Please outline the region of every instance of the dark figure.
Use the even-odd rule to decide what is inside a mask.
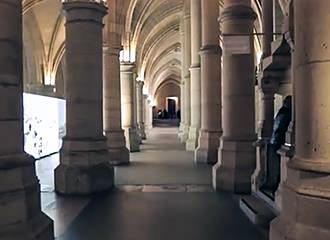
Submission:
[[[180,109],[178,110],[176,115],[177,119],[181,119],[181,110]]]
[[[163,116],[162,114],[163,118],[164,119],[168,119],[168,111],[167,113],[166,109],[163,110]]]
[[[281,146],[285,144],[285,136],[289,125],[291,121],[292,109],[292,96],[288,96],[283,100],[283,105],[277,114],[274,120],[273,132],[270,140],[270,144],[268,144],[268,152],[267,173],[267,177],[266,182],[263,186],[264,189],[270,190],[274,193],[277,189],[280,182],[280,157],[277,153]]]

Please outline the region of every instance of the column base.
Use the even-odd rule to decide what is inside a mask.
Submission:
[[[282,189],[283,189],[287,178],[287,174],[288,170],[287,163],[293,158],[295,150],[293,146],[289,146],[283,145],[279,151],[278,152],[281,156],[281,168],[280,179],[280,183],[276,192],[275,193],[275,202],[279,212],[281,212],[282,208],[283,197],[283,193]]]
[[[126,128],[125,131],[126,145],[129,151],[132,152],[140,152],[140,141],[141,141],[136,128]]]
[[[321,240],[325,240],[330,239],[330,217],[329,213],[330,205],[330,196],[329,192],[330,186],[330,177],[329,173],[321,173],[292,169],[288,166],[288,179],[282,186],[282,210],[280,216],[272,221],[270,231],[270,240],[312,240],[316,239]]]
[[[120,129],[120,130],[106,132],[108,149],[109,153],[110,163],[112,166],[116,166],[129,164],[130,160],[130,155],[129,151],[126,147],[126,142],[124,134],[124,131]]]
[[[55,170],[55,191],[60,194],[77,195],[84,195],[111,190],[114,184],[114,171],[109,162],[110,156],[107,147],[106,138],[97,140],[89,141],[64,139],[62,148],[60,152],[60,165]]]
[[[200,133],[199,141],[199,145],[197,149],[195,151],[195,163],[198,164],[214,164],[218,162],[218,152],[220,144],[220,142],[221,132],[212,132],[205,130],[201,130]]]
[[[251,176],[254,170],[256,165],[255,158],[255,147],[253,146],[254,140],[246,141],[239,141],[229,140],[222,138],[221,140],[218,158],[218,162],[213,168],[212,175],[213,173],[213,188],[217,191],[228,191],[233,193],[242,194],[247,194],[251,193]]]
[[[147,131],[151,131],[149,130],[153,129],[153,125],[151,124],[145,124],[145,130]]]
[[[137,133],[137,136],[139,144],[140,146],[142,143],[141,130],[138,126],[136,129]]]
[[[139,133],[142,140],[146,140],[147,138],[145,130],[145,126],[144,123],[140,123],[139,126],[140,133],[139,131]]]
[[[189,151],[195,151],[198,146],[199,131],[200,129],[196,127],[190,127],[189,133],[189,137],[186,143],[186,150]]]
[[[266,166],[268,158],[267,157],[268,147],[269,140],[267,139],[259,139],[256,143],[256,168],[253,173],[251,178],[252,180],[252,189],[254,192],[258,192],[265,182],[266,180]]]
[[[178,136],[180,139],[182,135],[185,127],[185,124],[181,122],[180,123],[180,124],[178,132]]]
[[[189,126],[185,125],[187,126],[184,126],[184,128],[182,134],[180,138],[181,143],[185,143],[188,139],[189,135]]]
[[[1,240],[53,240],[54,238],[53,221],[41,211],[40,194],[40,186],[35,171],[35,160],[30,156],[26,154],[20,154],[22,155],[10,156],[0,156],[0,180],[1,184],[0,203],[0,232]]]

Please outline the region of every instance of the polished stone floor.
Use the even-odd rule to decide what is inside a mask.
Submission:
[[[266,239],[247,219],[239,209],[237,201],[230,195],[223,193],[213,193],[211,186],[211,166],[203,165],[194,165],[193,160],[193,153],[184,151],[184,145],[180,143],[177,137],[177,129],[173,123],[160,122],[157,127],[148,132],[148,140],[141,145],[141,152],[131,154],[131,164],[127,166],[116,167],[115,172],[116,189],[111,194],[88,197],[67,197],[57,196],[54,191],[53,171],[58,164],[58,154],[37,162],[37,172],[40,179],[42,194],[42,210],[54,220],[56,239],[63,240],[150,240],[177,239],[206,240],[221,239],[225,240],[246,239],[261,240]]]
[[[149,132],[147,140],[143,142],[140,153],[131,154],[131,165],[116,168],[115,176],[116,184],[120,185],[123,184],[180,184],[211,184],[211,166],[207,165],[195,165],[193,162],[194,156],[194,152],[186,152],[184,144],[181,144],[177,136],[177,128],[171,128],[163,125],[159,125],[163,127],[158,127]]]
[[[229,195],[212,193],[129,193],[121,192],[105,196],[98,196],[89,204],[64,234],[58,239],[63,240],[176,240],[241,240],[260,240],[265,239],[254,227],[243,214],[239,209],[237,204]]]

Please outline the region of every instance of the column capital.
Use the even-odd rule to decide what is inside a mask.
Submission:
[[[69,24],[75,22],[91,22],[97,24],[101,24],[103,27],[103,17],[107,14],[108,10],[108,8],[102,3],[87,1],[82,1],[66,0],[63,4],[63,8],[66,12],[66,24]],[[93,11],[98,14],[90,14],[89,10]]]
[[[217,55],[215,54],[220,54],[220,55],[222,54],[222,50],[220,46],[218,45],[205,45],[201,47],[200,52],[199,52],[201,56],[206,54],[210,55],[209,54]]]
[[[244,19],[248,20],[253,21],[257,18],[257,16],[253,9],[251,7],[243,5],[236,5],[234,6],[226,7],[223,11],[220,18],[220,22],[228,21],[229,20]]]
[[[144,84],[144,81],[136,81],[136,87],[139,88],[143,88]]]
[[[119,56],[121,50],[123,50],[123,47],[121,46],[104,46],[103,49],[103,53],[115,56]]]
[[[135,63],[127,62],[121,62],[120,65],[120,71],[122,72],[131,73],[133,74],[135,70],[136,66]]]

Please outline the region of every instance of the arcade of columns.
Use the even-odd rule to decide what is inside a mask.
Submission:
[[[255,78],[254,23],[257,16],[252,7],[250,0],[225,0],[219,17],[219,0],[185,0],[180,27],[182,52],[181,117],[179,136],[189,150],[195,151],[195,164],[213,164],[213,186],[216,191],[227,191],[237,194],[258,194],[260,182],[264,175],[265,155],[265,142],[269,141],[273,123],[275,94],[293,95],[294,101],[293,119],[288,131],[286,143],[279,152],[282,156],[281,181],[273,206],[278,210],[277,217],[271,222],[270,240],[285,239],[330,239],[330,153],[328,149],[330,114],[328,91],[330,84],[328,80],[330,52],[330,32],[323,26],[330,22],[327,0],[308,0],[280,1],[285,11],[283,34],[274,40],[273,10],[277,1],[262,0],[263,52],[257,89],[260,93],[260,117],[256,131]],[[110,11],[106,25],[108,38],[106,43],[102,43],[103,19],[108,10],[101,1],[68,1],[62,3],[66,16],[66,50],[65,54],[66,70],[65,88],[67,113],[67,131],[60,154],[60,164],[55,173],[55,190],[63,195],[78,194],[89,194],[111,190],[114,184],[113,165],[129,164],[129,152],[139,151],[141,142],[147,137],[147,130],[152,127],[152,101],[143,92],[143,82],[139,80],[136,63],[129,62],[119,62],[119,54],[122,49],[121,32],[117,24],[114,2],[109,1],[108,7]],[[40,188],[35,171],[34,159],[24,153],[23,131],[22,6],[22,0],[0,0],[0,131],[3,141],[0,148],[0,239],[9,240],[28,239],[53,240],[53,222],[42,213],[40,203]],[[286,91],[281,88],[281,78],[288,78],[292,88]],[[282,60],[289,56],[290,62]],[[220,48],[219,34],[222,40]]]

